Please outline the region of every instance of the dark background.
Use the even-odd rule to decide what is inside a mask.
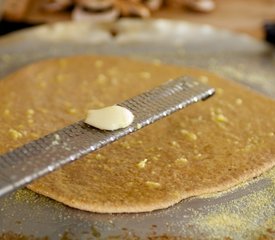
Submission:
[[[34,24],[24,23],[18,23],[2,20],[0,23],[0,35],[2,35],[18,30],[29,27],[34,26]]]

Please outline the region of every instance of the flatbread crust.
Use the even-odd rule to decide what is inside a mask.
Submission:
[[[84,118],[88,109],[111,105],[138,94],[172,78],[184,75],[194,76],[216,88],[218,93],[207,101],[198,103],[120,140],[32,183],[28,188],[72,207],[94,212],[109,213],[150,211],[168,207],[186,198],[202,194],[225,190],[241,182],[257,176],[275,165],[275,106],[274,101],[237,84],[205,71],[165,65],[158,62],[146,63],[117,57],[89,56],[77,56],[66,58],[43,61],[26,67],[0,81],[0,112],[2,116],[0,120],[0,154],[22,144]]]

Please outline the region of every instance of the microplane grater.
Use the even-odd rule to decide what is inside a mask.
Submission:
[[[179,78],[169,81],[151,90],[138,95],[119,104],[117,104],[128,109],[134,114],[135,118],[133,123],[129,126],[125,128],[113,131],[106,131],[97,129],[88,125],[82,120],[15,149],[0,156],[0,196],[4,195],[26,185],[36,179],[58,168],[79,158],[100,148],[142,128],[187,106],[198,101],[207,99],[215,93],[215,89],[195,80],[190,77],[184,76]]]

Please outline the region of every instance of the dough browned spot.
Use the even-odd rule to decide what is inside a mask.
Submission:
[[[164,65],[156,61],[152,64],[116,57],[80,56],[45,61],[28,66],[0,81],[0,110],[1,116],[0,153],[1,153],[83,118],[88,109],[113,105],[170,79],[182,75],[194,76],[216,88],[218,94],[204,102],[200,102],[118,141],[36,181],[28,187],[34,191],[40,193],[72,207],[95,212],[142,212],[168,207],[188,197],[227,189],[241,182],[259,175],[264,171],[273,167],[275,163],[275,106],[274,101],[237,84],[201,70]]]

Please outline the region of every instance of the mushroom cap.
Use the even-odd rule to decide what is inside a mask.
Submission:
[[[115,1],[113,0],[74,0],[77,5],[81,7],[84,7],[88,9],[95,10],[102,10],[107,9],[112,7]]]
[[[87,11],[81,7],[77,6],[78,7],[75,7],[72,13],[72,19],[76,21],[88,20],[96,22],[111,22],[118,18],[118,17],[120,13],[118,9],[114,8],[112,8],[103,12],[98,13],[94,12],[91,12]]]
[[[73,4],[73,0],[52,0],[48,1],[42,6],[43,10],[44,10],[48,12],[55,12],[64,10]]]

